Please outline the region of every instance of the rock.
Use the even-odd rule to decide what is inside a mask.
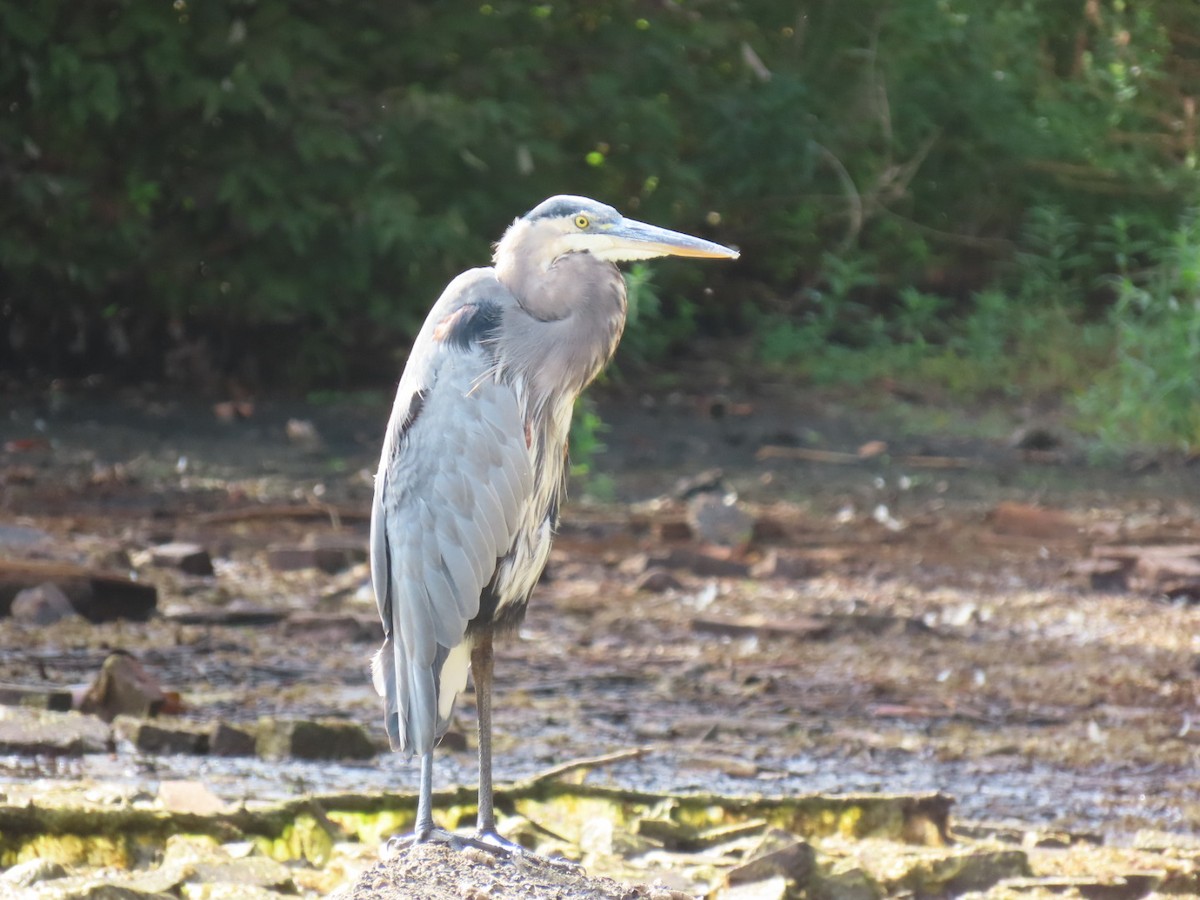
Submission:
[[[64,713],[14,707],[0,707],[0,754],[36,755],[41,754],[61,754],[76,755],[107,752],[111,741],[110,728],[93,717],[73,712]]]
[[[0,886],[12,888],[21,887],[31,887],[39,883],[63,878],[67,876],[68,872],[65,867],[54,861],[43,859],[31,859],[13,866],[0,874]]]
[[[1155,852],[1170,851],[1181,857],[1191,855],[1200,860],[1200,836],[1150,829],[1140,829],[1134,835],[1131,844],[1134,848]]]
[[[62,712],[69,711],[74,703],[71,691],[52,687],[37,687],[0,683],[0,705],[13,706],[22,706],[31,708]]]
[[[164,809],[176,813],[187,813],[205,816],[221,814],[227,811],[227,804],[199,781],[187,780],[164,780],[159,784],[158,799]]]
[[[0,559],[0,615],[7,614],[16,595],[24,589],[52,582],[66,595],[77,612],[94,623],[123,619],[146,621],[154,611],[157,603],[157,592],[154,586],[133,581],[123,574],[69,563],[39,560],[16,560]]]
[[[851,864],[844,864],[827,867],[814,878],[811,896],[825,898],[836,898],[836,900],[878,900],[883,894],[879,887],[861,867]]]
[[[723,470],[719,468],[711,468],[692,475],[683,477],[677,480],[672,491],[672,496],[678,499],[686,501],[699,494],[724,491]]]
[[[150,553],[152,564],[165,568],[173,568],[188,574],[200,576],[208,576],[214,573],[211,556],[206,549],[197,544],[181,542],[172,542],[151,548]]]
[[[157,683],[132,656],[120,651],[111,654],[105,659],[100,673],[86,692],[80,705],[80,711],[96,715],[108,722],[123,714],[144,718],[154,716],[164,708],[168,701],[168,696]]]
[[[54,582],[46,582],[37,586],[20,591],[13,599],[10,614],[15,620],[36,625],[50,625],[78,614],[71,602],[63,591]]]
[[[320,448],[323,442],[319,432],[314,423],[310,420],[291,418],[286,423],[285,430],[287,437],[292,443],[309,450],[315,450]]]
[[[209,736],[205,731],[178,723],[152,722],[126,715],[119,715],[113,721],[113,735],[120,744],[126,745],[137,752],[160,755],[186,754],[201,755],[209,752]]]
[[[1095,591],[1107,593],[1125,593],[1129,587],[1129,577],[1133,567],[1133,562],[1120,559],[1103,559],[1090,558],[1075,561],[1069,568],[1069,574],[1086,580],[1089,588]]]
[[[305,544],[315,548],[317,567],[331,574],[341,571],[359,562],[366,562],[368,558],[367,535],[350,530],[333,533],[319,533],[309,534],[305,540]]]
[[[773,827],[762,838],[757,846],[748,854],[747,861],[729,871],[726,876],[726,884],[731,886],[781,877],[796,885],[807,885],[814,869],[816,854],[810,845],[798,839],[792,833]]]
[[[875,839],[866,839],[853,844],[843,845],[853,858],[889,896],[900,894],[915,896],[955,896],[970,891],[984,891],[1006,879],[1030,877],[1031,871],[1027,853],[1023,850],[983,845],[961,844],[950,847],[920,847]]]
[[[335,760],[340,759],[372,759],[376,754],[376,748],[364,729],[355,723],[336,720],[314,721],[264,718],[259,721],[257,730],[256,749],[259,756],[268,759],[294,758]]]
[[[366,539],[356,534],[339,535],[309,535],[301,545],[276,544],[269,547],[267,551],[268,564],[274,571],[294,571],[306,569],[319,569],[331,574],[341,571],[358,562],[366,561],[367,556]]]
[[[662,568],[651,568],[644,572],[635,583],[635,588],[640,591],[644,591],[652,593],[662,593],[674,589],[682,589],[683,585],[672,573]]]
[[[647,571],[648,565],[648,556],[644,553],[635,553],[620,560],[616,567],[619,574],[629,577],[635,577],[640,575]]]
[[[210,755],[219,756],[254,756],[256,752],[256,737],[248,731],[222,722],[216,722],[211,728],[208,738],[208,751]]]
[[[162,851],[162,863],[160,868],[166,868],[199,862],[221,856],[225,852],[216,838],[209,835],[176,833],[168,836]]]
[[[279,897],[276,891],[286,894],[296,894],[296,886],[289,868],[272,859],[259,855],[243,855],[235,858],[212,837],[200,835],[172,834],[167,840],[161,864],[156,869],[129,877],[129,883],[143,889],[160,891],[167,894],[199,898],[222,897],[238,898]],[[169,784],[184,785],[197,783],[175,782]]]
[[[692,497],[688,502],[688,523],[698,538],[707,543],[730,547],[745,545],[753,534],[753,519],[738,502],[736,494],[705,492]]]

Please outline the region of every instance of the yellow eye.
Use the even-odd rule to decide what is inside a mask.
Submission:
[[[587,216],[583,215],[578,215],[575,219],[575,224],[580,230],[585,229],[589,226],[590,222]]]

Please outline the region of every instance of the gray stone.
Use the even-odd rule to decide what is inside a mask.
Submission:
[[[59,688],[0,683],[0,705],[13,706],[21,706],[52,711],[65,712],[72,708],[72,694],[70,690]]]
[[[705,492],[692,497],[688,502],[688,522],[698,538],[708,543],[726,546],[738,546],[746,544],[752,536],[754,523],[753,519],[737,501],[736,495]]]
[[[13,599],[10,614],[14,620],[36,625],[50,625],[79,614],[65,593],[53,582],[46,582],[36,586],[22,590]]]
[[[208,736],[209,754],[217,756],[254,756],[256,752],[256,737],[250,731],[218,721],[212,726]]]
[[[635,589],[652,593],[663,593],[670,589],[682,589],[682,583],[670,572],[662,568],[650,568],[641,575],[635,583]]]
[[[106,721],[111,721],[121,714],[142,717],[153,716],[159,712],[168,699],[159,685],[131,655],[117,651],[106,658],[96,679],[89,687],[80,704],[80,711],[99,716]]]
[[[209,749],[209,735],[204,731],[186,724],[161,720],[149,721],[122,714],[113,721],[113,735],[119,743],[141,753],[164,755],[181,754],[198,755],[207,753]]]
[[[182,542],[169,542],[152,548],[150,552],[153,564],[160,567],[177,569],[187,574],[202,576],[212,575],[214,571],[211,556],[206,549],[197,544]]]
[[[736,885],[769,880],[778,876],[797,884],[806,884],[813,874],[816,853],[812,847],[785,830],[773,828],[764,835],[757,846],[748,854],[747,861],[729,871],[726,877],[727,884],[732,887]]]
[[[302,544],[274,544],[267,549],[268,564],[274,571],[294,571],[306,569],[318,569],[332,575],[368,558],[365,536],[352,534],[309,535]]]
[[[111,741],[111,734],[108,726],[94,717],[74,712],[56,712],[18,707],[0,707],[0,754],[34,755],[47,753],[76,755],[107,752]]]
[[[68,875],[67,870],[59,863],[45,859],[32,859],[15,865],[0,874],[0,885],[7,887],[30,887],[39,883],[63,878]]]
[[[314,721],[264,718],[258,722],[256,748],[259,756],[269,759],[293,758],[334,760],[341,759],[372,759],[376,754],[376,748],[364,729],[355,723],[334,720]]]

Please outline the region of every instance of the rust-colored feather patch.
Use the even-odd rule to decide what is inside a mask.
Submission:
[[[476,309],[473,305],[465,305],[456,310],[440,322],[436,327],[433,333],[434,341],[445,342],[460,325],[463,320],[471,317]]]
[[[448,315],[437,324],[432,335],[435,341],[452,345],[465,350],[472,346],[485,344],[494,338],[501,321],[501,310],[497,305],[487,302],[480,303],[467,303]]]

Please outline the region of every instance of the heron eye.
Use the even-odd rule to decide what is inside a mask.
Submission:
[[[575,224],[580,230],[585,229],[589,226],[590,222],[587,216],[583,215],[578,215],[575,219]]]

